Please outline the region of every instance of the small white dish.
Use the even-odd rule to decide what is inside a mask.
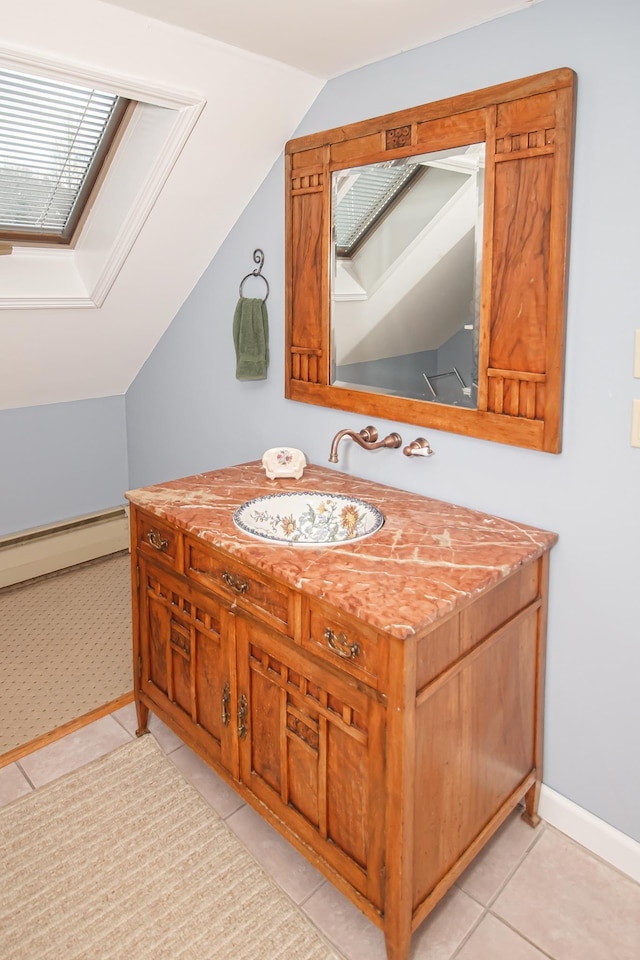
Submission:
[[[276,447],[266,451],[262,458],[262,464],[269,479],[284,478],[292,478],[297,479],[301,478],[307,463],[304,454],[296,448],[282,447]]]

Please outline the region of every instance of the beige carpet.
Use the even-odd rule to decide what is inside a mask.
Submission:
[[[0,810],[0,956],[16,960],[339,960],[337,955],[298,908],[266,874],[222,820],[159,749],[148,735]]]
[[[127,553],[75,568],[57,575],[3,590],[0,594],[0,755],[114,700],[132,690],[130,557]]]

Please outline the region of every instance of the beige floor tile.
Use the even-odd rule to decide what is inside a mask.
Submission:
[[[33,789],[17,765],[14,763],[0,768],[0,807],[6,805],[16,799],[28,793]]]
[[[324,877],[276,831],[250,807],[246,805],[226,819],[227,824],[251,852],[254,857],[295,902],[299,904],[304,901],[325,882]]]
[[[383,932],[370,921],[330,883],[326,882],[302,905],[302,909],[325,936],[340,952],[346,960],[387,960]]]
[[[547,960],[546,956],[499,920],[489,914],[485,916],[464,946],[456,956],[455,960]]]
[[[538,843],[534,846],[494,904],[491,910],[556,960],[637,960],[640,956],[640,886],[602,862],[564,836],[548,828]]]
[[[449,960],[482,915],[482,908],[473,900],[457,887],[453,887],[413,935],[411,960]]]
[[[458,886],[470,896],[485,906],[489,905],[521,861],[529,848],[540,838],[544,829],[542,824],[534,830],[522,820],[519,809],[514,812],[458,880]]]
[[[170,758],[187,779],[210,804],[220,817],[225,819],[243,806],[244,802],[237,793],[186,745],[183,745],[176,750],[171,752]]]
[[[171,754],[174,750],[178,749],[183,745],[183,741],[165,724],[160,719],[154,715],[150,714],[148,726],[150,733],[157,742],[165,754]]]
[[[347,960],[387,960],[383,933],[330,884],[326,884],[303,905],[303,909],[324,934],[335,944]],[[482,908],[459,889],[453,888],[412,936],[410,960],[449,960],[482,914]]]
[[[104,755],[131,740],[131,736],[110,716],[106,716],[71,733],[62,739],[47,745],[20,760],[19,765],[35,787],[39,787]]]

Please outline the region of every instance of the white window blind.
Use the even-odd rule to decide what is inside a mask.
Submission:
[[[68,242],[92,187],[128,102],[116,95],[35,76],[0,70],[0,237],[7,239],[46,240],[53,242]]]
[[[336,247],[339,256],[351,256],[358,244],[372,227],[376,225],[390,205],[420,170],[412,157],[403,160],[373,164],[351,170],[338,171],[334,175],[334,187],[333,216]]]

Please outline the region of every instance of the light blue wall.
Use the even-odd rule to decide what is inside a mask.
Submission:
[[[123,503],[128,479],[124,396],[14,409],[0,411],[0,536],[34,527],[91,513]]]
[[[553,456],[401,424],[377,422],[380,431],[399,430],[406,442],[425,432],[437,453],[431,460],[407,459],[398,451],[367,453],[345,443],[339,469],[557,531],[561,540],[553,551],[547,675],[545,784],[640,841],[640,695],[640,633],[638,611],[640,588],[640,450],[630,448],[631,399],[640,395],[640,381],[632,378],[633,330],[640,325],[638,286],[640,251],[635,164],[640,152],[638,41],[640,34],[640,5],[632,0],[545,0],[531,8],[336,79],[326,86],[298,131],[302,134],[559,67],[570,66],[578,73],[578,105],[569,297],[563,453]],[[278,162],[127,394],[130,483],[135,486],[259,457],[266,448],[283,443],[302,448],[312,462],[326,463],[332,435],[343,426],[364,427],[364,417],[289,402],[283,399],[283,171]],[[240,278],[252,268],[251,254],[258,245],[266,252],[265,272],[269,279],[272,362],[267,382],[242,383],[235,380],[231,324]]]

